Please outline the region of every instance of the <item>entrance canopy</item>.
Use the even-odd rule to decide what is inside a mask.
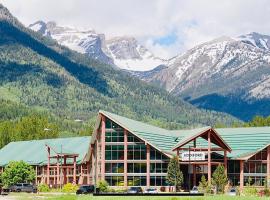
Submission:
[[[199,132],[191,132],[191,131],[186,134],[181,134],[181,130],[179,134],[180,138],[178,143],[174,146],[172,150],[174,151],[182,147],[191,142],[196,140],[198,138],[202,138],[206,140],[207,142],[209,133],[211,138],[211,143],[215,144],[216,145],[224,150],[231,152],[232,150],[229,146],[221,137],[215,130],[210,127],[206,127]]]

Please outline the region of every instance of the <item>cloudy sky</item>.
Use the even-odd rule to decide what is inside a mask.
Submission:
[[[20,21],[27,25],[38,20],[51,21],[55,21],[59,24],[82,28],[88,28],[95,29],[97,32],[104,33],[109,37],[127,35],[136,37],[142,43],[158,56],[163,57],[170,57],[182,52],[195,45],[212,39],[224,35],[233,37],[251,32],[258,32],[266,34],[270,34],[270,4],[269,0],[0,0]]]

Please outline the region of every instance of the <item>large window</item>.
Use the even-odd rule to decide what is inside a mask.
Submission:
[[[124,177],[122,176],[106,176],[105,179],[107,181],[110,186],[124,186]]]
[[[108,173],[124,173],[124,163],[106,163],[105,166],[105,172]]]
[[[245,162],[244,165],[244,173],[253,173],[262,174],[266,173],[267,169],[266,170],[267,166],[265,163],[258,162],[254,162],[250,161],[249,162]]]
[[[265,177],[263,176],[245,176],[244,179],[244,185],[249,185],[247,184],[258,186],[262,186],[264,185]]]
[[[128,176],[127,178],[128,182],[127,185],[130,186],[146,186],[146,176]]]
[[[127,166],[127,172],[130,173],[146,173],[146,163],[128,163]]]
[[[153,186],[167,186],[166,177],[164,176],[151,176],[150,179],[150,185]]]
[[[124,145],[106,145],[105,148],[105,160],[123,160],[124,158]]]
[[[228,163],[228,173],[240,173],[240,162],[238,161],[233,160],[229,160]]]
[[[169,158],[162,154],[158,151],[155,149],[151,147],[150,150],[150,159],[153,160],[169,160]]]
[[[128,153],[127,151],[128,160],[146,160],[146,148],[145,144],[137,144],[133,145],[128,145]]]
[[[105,141],[108,142],[124,142],[124,134],[123,130],[117,131],[113,130],[111,131],[106,131],[105,136]]]
[[[150,173],[167,173],[168,163],[151,163],[150,166]]]

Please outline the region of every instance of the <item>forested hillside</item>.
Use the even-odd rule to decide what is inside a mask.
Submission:
[[[198,109],[170,95],[164,90],[148,85],[135,78],[130,77],[128,74],[97,62],[83,55],[72,51],[64,47],[60,46],[52,40],[45,38],[38,34],[24,27],[9,13],[7,9],[0,5],[0,98],[9,101],[0,101],[1,107],[5,108],[5,104],[11,104],[9,116],[2,119],[3,124],[5,120],[22,121],[25,116],[29,118],[31,124],[31,116],[36,115],[40,115],[55,127],[55,134],[51,137],[58,137],[59,134],[64,135],[74,135],[86,133],[90,134],[90,130],[94,123],[98,110],[101,109],[105,110],[160,126],[172,129],[183,127],[191,127],[203,125],[213,125],[219,122],[229,124],[237,120],[231,116],[216,112],[212,112]],[[83,120],[83,124],[77,124],[76,119]],[[13,105],[20,107],[19,111],[13,109]],[[30,137],[15,138],[17,139],[29,139]],[[47,134],[41,137],[49,137]]]

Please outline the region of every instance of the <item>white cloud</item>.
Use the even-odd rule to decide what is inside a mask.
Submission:
[[[104,33],[109,36],[126,35],[131,35],[136,37],[154,52],[163,57],[172,56],[197,44],[223,35],[234,36],[254,31],[263,33],[270,34],[270,5],[268,0],[226,0],[222,1],[212,0],[114,0],[110,1],[102,0],[0,0],[17,17],[26,25],[40,19],[47,21],[54,20],[60,24],[65,25],[87,28],[92,28],[99,32]],[[156,38],[163,37],[171,32],[172,30],[176,31],[178,38],[174,44],[163,46],[153,43]]]

